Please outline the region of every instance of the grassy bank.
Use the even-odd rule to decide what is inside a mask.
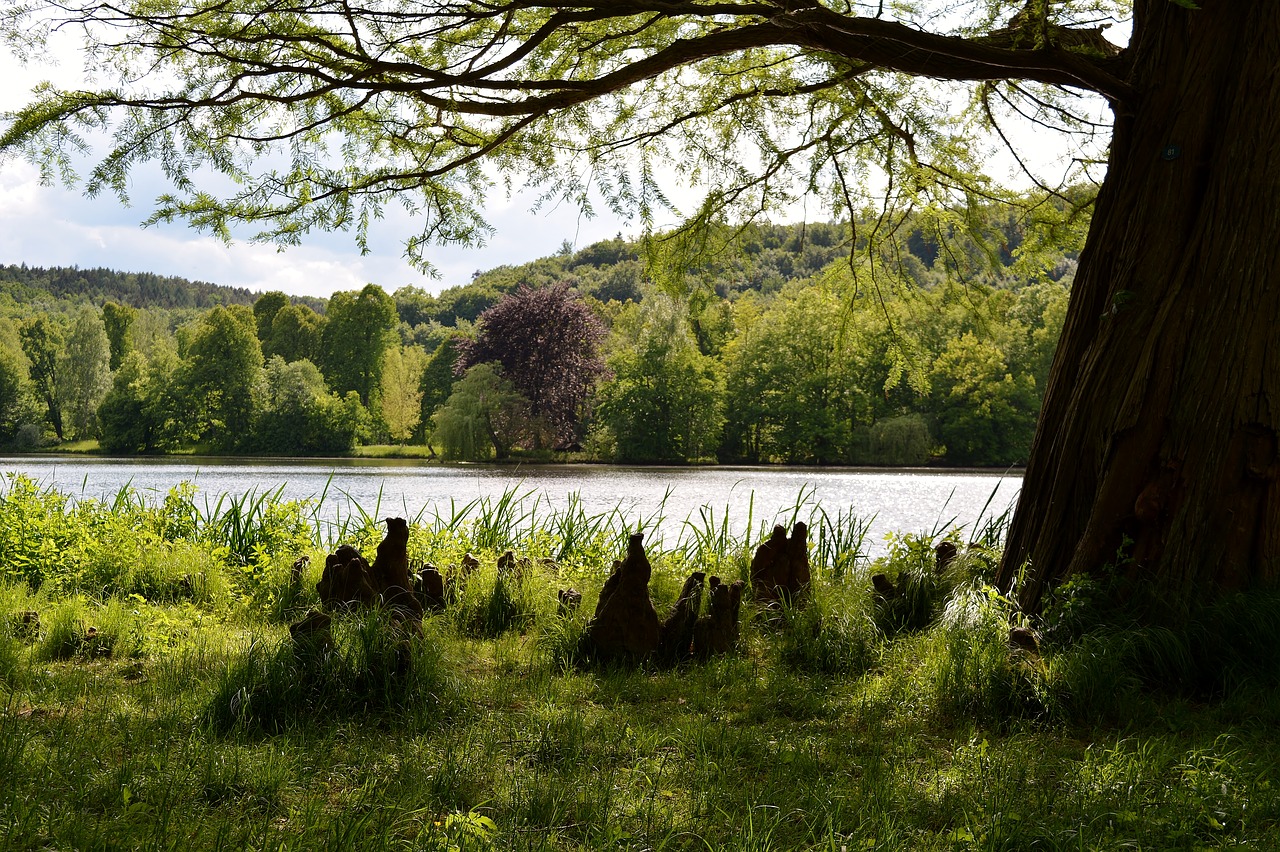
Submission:
[[[407,665],[377,615],[340,621],[334,654],[315,654],[290,642],[286,626],[317,603],[314,588],[325,554],[339,538],[370,554],[380,536],[375,521],[357,512],[342,530],[319,530],[312,505],[232,497],[200,510],[188,488],[150,505],[125,492],[109,504],[76,504],[19,478],[10,480],[0,504],[0,706],[0,847],[7,849],[824,849],[1274,849],[1280,825],[1280,752],[1274,659],[1248,645],[1277,639],[1269,603],[1235,602],[1231,631],[1202,630],[1194,641],[1090,622],[1091,589],[1075,589],[1035,655],[1009,646],[1006,625],[1020,615],[982,583],[993,561],[990,542],[973,542],[946,576],[931,572],[932,542],[904,536],[877,566],[861,558],[857,519],[812,517],[815,594],[810,607],[772,619],[746,605],[739,654],[673,669],[579,670],[570,664],[575,641],[629,529],[620,517],[569,510],[525,527],[503,501],[458,508],[450,517],[413,518],[409,555],[445,569],[473,551],[482,564],[446,611],[429,619]],[[739,540],[710,522],[652,557],[654,602],[663,613],[691,569],[740,578],[760,532]],[[517,583],[500,583],[493,565],[506,547],[535,560]],[[871,594],[870,573],[885,572],[906,592],[893,605]],[[578,613],[559,615],[554,592],[570,585],[585,593]],[[291,579],[297,556],[312,557],[300,583]]]

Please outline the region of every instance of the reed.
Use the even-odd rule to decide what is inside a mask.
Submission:
[[[685,563],[702,568],[707,574],[724,576],[730,579],[745,578],[749,563],[751,542],[748,535],[754,513],[754,497],[748,503],[747,524],[740,533],[735,530],[730,507],[726,504],[720,514],[707,505],[699,508],[696,522],[691,516],[683,521],[681,538],[678,543],[678,552]]]
[[[823,506],[816,506],[809,525],[817,531],[813,538],[813,555],[817,564],[825,570],[832,581],[839,583],[858,575],[858,569],[868,561],[867,538],[874,516],[863,517],[856,514],[852,508],[837,510],[833,517]]]

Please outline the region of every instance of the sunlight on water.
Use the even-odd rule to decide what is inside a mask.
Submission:
[[[417,465],[400,461],[230,461],[219,459],[192,461],[13,457],[0,459],[0,471],[21,473],[75,497],[111,498],[126,484],[148,499],[162,499],[173,486],[188,480],[198,488],[198,501],[216,502],[218,495],[282,490],[282,499],[324,498],[322,514],[351,515],[355,506],[376,517],[399,515],[429,519],[435,514],[450,515],[450,500],[460,505],[478,498],[496,499],[514,489],[542,516],[566,507],[575,493],[588,513],[609,513],[617,507],[632,526],[657,520],[659,535],[670,546],[680,537],[686,519],[699,526],[702,506],[723,518],[727,507],[733,529],[741,532],[750,518],[753,526],[791,521],[800,503],[799,517],[806,520],[817,505],[831,517],[851,511],[863,519],[873,518],[867,541],[871,556],[885,552],[884,536],[890,532],[929,533],[959,526],[968,534],[981,522],[1009,510],[1021,485],[1021,472],[1004,473],[830,468],[642,468],[580,465],[512,467]]]

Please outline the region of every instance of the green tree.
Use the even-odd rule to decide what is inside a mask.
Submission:
[[[613,301],[639,301],[642,297],[641,289],[644,278],[642,264],[636,260],[622,260],[607,267],[604,273],[590,289],[591,294],[602,302]]]
[[[485,311],[499,302],[510,290],[496,288],[490,280],[478,280],[467,285],[447,288],[440,293],[436,300],[436,317],[442,324],[455,326],[462,322],[475,322]],[[501,274],[501,269],[489,272],[488,275]]]
[[[255,450],[278,455],[317,455],[349,452],[368,432],[371,419],[353,392],[342,398],[330,392],[319,369],[307,359],[287,363],[279,356],[273,356],[266,364],[261,405],[254,414],[252,443]]]
[[[659,295],[646,298],[633,321],[615,324],[615,350],[606,361],[614,376],[599,389],[597,416],[613,433],[617,458],[628,462],[699,461],[715,454],[724,420],[724,382],[717,362],[699,351],[689,327],[686,306],[671,297]]]
[[[176,448],[190,436],[187,428],[188,414],[179,381],[179,363],[175,350],[157,346],[150,358],[138,350],[127,353],[113,377],[112,385],[98,409],[101,447],[108,452],[119,454],[151,453]]]
[[[143,352],[150,359],[154,359],[161,351],[176,358],[177,354],[177,339],[172,326],[172,317],[170,313],[161,309],[140,309],[130,329],[130,335],[134,342],[133,349]]]
[[[123,359],[133,348],[135,344],[132,332],[132,328],[137,316],[137,309],[108,301],[103,304],[102,318],[109,341],[110,351],[109,369],[113,371],[118,369]]]
[[[302,360],[316,361],[319,357],[326,319],[306,305],[286,305],[274,314],[269,335],[263,343],[264,357],[279,356],[287,362]]]
[[[1026,373],[1012,375],[1000,348],[967,332],[950,342],[934,364],[932,372],[933,408],[937,422],[937,436],[945,445],[947,459],[953,463],[976,465],[1005,465],[1023,461],[1029,453],[1038,405],[1033,376]]]
[[[387,350],[383,367],[380,394],[382,416],[390,436],[395,441],[404,442],[412,436],[422,417],[422,379],[428,360],[426,353],[419,347],[392,346]]]
[[[60,358],[64,339],[64,330],[48,316],[41,314],[25,320],[19,330],[21,345],[29,364],[29,376],[45,409],[45,418],[52,428],[58,441],[65,440],[64,425],[58,390]]]
[[[435,297],[416,286],[406,285],[396,290],[393,295],[396,305],[397,314],[401,322],[411,328],[428,323],[436,318],[438,308]]]
[[[700,218],[773,210],[812,188],[848,212],[871,202],[890,219],[909,209],[953,210],[1000,194],[977,160],[986,149],[970,136],[1028,119],[1027,147],[1037,149],[1050,129],[1079,134],[1064,186],[1105,167],[1000,575],[1006,589],[1029,561],[1021,602],[1034,611],[1046,590],[1076,573],[1096,571],[1128,540],[1136,563],[1174,606],[1204,599],[1214,590],[1280,582],[1280,504],[1268,486],[1280,461],[1280,376],[1269,356],[1280,315],[1280,264],[1269,217],[1280,180],[1269,156],[1280,128],[1269,85],[1280,57],[1280,19],[1271,3],[1236,0],[989,0],[856,4],[803,0],[713,3],[392,3],[388,10],[323,0],[282,11],[258,0],[221,3],[72,0],[34,0],[5,21],[18,43],[76,23],[109,54],[116,86],[96,92],[43,91],[9,122],[0,141],[56,173],[77,157],[87,129],[112,139],[84,188],[125,192],[128,170],[148,157],[162,161],[177,190],[161,199],[155,219],[182,217],[224,236],[236,222],[252,222],[263,237],[292,245],[310,228],[354,228],[362,245],[384,203],[404,204],[426,224],[408,250],[418,260],[429,241],[474,241],[485,232],[477,207],[490,185],[483,160],[584,205],[590,179],[611,204],[650,219],[667,197],[654,179],[658,163],[673,162],[711,188]],[[222,198],[192,178],[202,166],[227,175]],[[1111,43],[1099,24],[1132,23]],[[1072,197],[1064,222],[1091,201]],[[1051,204],[1030,209],[1055,218]],[[871,174],[861,192],[853,176]]]
[[[509,381],[502,377],[497,366],[489,362],[472,366],[456,383],[447,401],[435,414],[433,439],[442,445],[444,458],[454,460],[483,460],[489,458],[491,452],[500,460],[509,457],[516,437],[527,415],[527,402]]]
[[[459,355],[458,344],[466,335],[455,332],[446,337],[430,356],[423,370],[419,387],[420,401],[419,439],[425,441],[434,414],[448,400],[456,380],[455,369]]]
[[[855,428],[869,420],[869,394],[859,382],[858,356],[861,350],[858,326],[850,314],[848,301],[839,288],[825,282],[817,284],[797,283],[788,287],[765,312],[726,348],[730,448],[748,460],[800,463],[830,463],[852,461]]]
[[[110,357],[110,345],[103,319],[97,311],[85,305],[78,313],[67,335],[64,346],[58,357],[59,405],[71,433],[77,440],[98,436],[97,410],[111,386]]]
[[[28,361],[22,349],[17,329],[8,319],[0,318],[0,444],[12,444],[22,426],[36,421],[40,418],[39,406],[29,376]]]
[[[228,450],[243,446],[249,439],[263,379],[263,359],[256,333],[256,322],[251,311],[243,306],[215,307],[199,319],[184,357],[183,385],[196,435],[221,449]]]
[[[1069,290],[1065,284],[1055,282],[1034,284],[1019,290],[1015,303],[1009,309],[1008,321],[1018,324],[1020,333],[1017,339],[1010,341],[1007,352],[1010,367],[1013,374],[1028,374],[1033,378],[1038,391],[1042,394],[1047,382],[1067,310]]]
[[[261,295],[253,304],[253,313],[255,318],[257,335],[261,344],[265,346],[271,337],[275,318],[280,311],[291,303],[286,293],[278,291],[269,291]]]
[[[870,463],[897,466],[918,466],[926,464],[931,458],[934,450],[934,441],[924,417],[916,412],[882,419],[875,422],[867,432],[866,456],[856,460]]]
[[[376,285],[368,284],[359,292],[337,292],[330,298],[322,338],[322,366],[330,386],[340,394],[355,390],[366,409],[375,410],[385,352],[396,340],[394,333],[398,321],[394,299]]]

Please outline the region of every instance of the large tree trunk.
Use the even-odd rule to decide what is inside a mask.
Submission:
[[[1197,12],[1164,0],[1138,0],[1131,46],[1133,101],[1118,105],[1110,162],[1079,269],[998,583],[1007,591],[1029,561],[1018,597],[1027,610],[1038,611],[1046,591],[1073,575],[1116,562],[1132,578],[1154,583],[1172,615],[1221,591],[1275,583],[1280,572],[1280,8],[1267,0],[1204,0]]]

